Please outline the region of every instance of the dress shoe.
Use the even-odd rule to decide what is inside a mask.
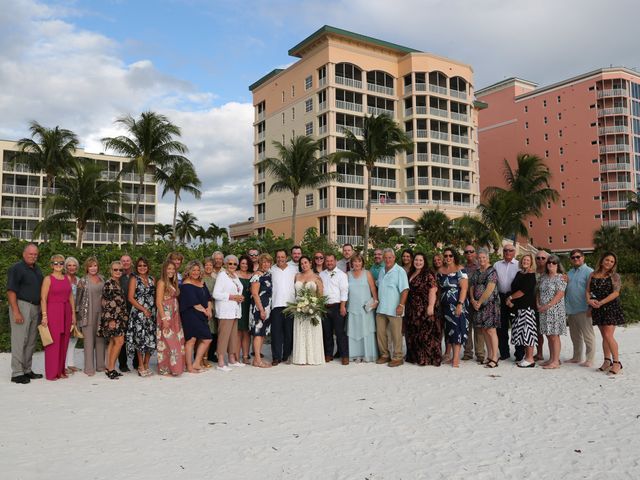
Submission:
[[[376,364],[384,364],[389,362],[389,358],[388,357],[384,357],[380,356],[376,361]]]
[[[349,358],[347,357],[342,357],[341,360],[342,365],[349,365]]]
[[[11,380],[12,383],[22,384],[26,384],[30,383],[30,378],[26,375],[19,375],[21,376],[12,377]]]
[[[502,355],[498,358],[501,360],[506,360],[510,358],[510,355]]]
[[[279,365],[280,361],[281,360],[273,360],[272,362],[272,366],[276,366]]]
[[[333,361],[334,357],[326,355],[325,356],[325,362],[328,363],[332,361]]]
[[[473,359],[473,355],[470,355],[464,354],[462,358],[463,362],[464,361],[472,360]]]
[[[128,366],[125,365],[125,366],[120,367],[120,372],[125,373],[127,373],[131,371],[128,367]]]
[[[27,372],[29,373],[26,373],[23,375],[31,380],[44,378],[43,377],[43,375],[32,372]]]
[[[395,367],[403,365],[404,361],[401,359],[394,359],[389,362],[389,367]]]

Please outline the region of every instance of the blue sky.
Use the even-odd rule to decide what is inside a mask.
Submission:
[[[163,113],[183,129],[183,140],[203,182],[203,200],[184,197],[178,208],[194,212],[202,224],[226,225],[252,216],[253,109],[248,85],[273,69],[295,62],[286,51],[323,25],[327,24],[469,63],[474,68],[476,89],[515,75],[544,85],[611,64],[634,68],[640,65],[634,34],[640,7],[636,0],[618,0],[615,4],[596,0],[395,0],[159,0],[0,0],[0,139],[18,139],[26,135],[29,121],[34,119],[49,127],[58,125],[75,131],[88,151],[102,151],[101,138],[119,133],[112,123],[117,117],[150,109]],[[159,221],[170,221],[173,197],[167,196],[159,201]]]

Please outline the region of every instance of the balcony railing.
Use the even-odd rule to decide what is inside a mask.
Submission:
[[[326,198],[323,198],[319,200],[319,208],[322,209],[326,209],[328,206],[328,202]]]
[[[396,161],[394,156],[382,156],[377,159],[376,162],[386,164],[395,165]]]
[[[453,89],[450,89],[450,96],[457,98],[464,99],[468,98],[467,97],[467,93],[465,91],[461,91]]]
[[[469,181],[465,181],[453,180],[452,183],[453,188],[469,190],[471,188],[471,184]]]
[[[257,179],[260,180],[258,181],[265,180],[266,176],[266,172],[264,171],[259,171],[257,175]]]
[[[455,112],[451,112],[450,115],[451,115],[451,119],[454,120],[464,122],[468,122],[469,120],[469,118],[467,114],[464,114]]]
[[[602,206],[604,210],[613,209],[626,209],[627,205],[628,205],[628,201],[612,201],[610,202],[603,202]]]
[[[388,188],[396,188],[396,180],[394,179],[381,178],[375,177],[371,178],[372,182],[372,186],[376,186]]]
[[[600,164],[600,171],[602,172],[615,171],[630,171],[632,166],[631,163],[611,163],[607,164]]]
[[[364,132],[363,128],[352,126],[337,125],[336,127],[336,131],[343,134],[348,130],[352,132],[354,135],[359,136],[363,136]]]
[[[427,84],[425,83],[416,83],[415,86],[415,91],[423,92],[427,91]]]
[[[360,175],[348,174],[340,174],[338,181],[341,183],[355,184],[362,185],[364,184],[364,176]]]
[[[39,212],[39,208],[35,207],[2,207],[1,210],[3,216],[20,217],[38,218],[40,216]]]
[[[327,107],[327,102],[325,101],[319,103],[319,111],[322,111],[326,109]]]
[[[13,185],[3,184],[2,187],[2,193],[21,195],[29,195],[40,196],[40,187],[34,186]]]
[[[413,85],[411,84],[407,85],[405,85],[403,91],[404,95],[406,95],[412,92],[412,89]]]
[[[404,116],[407,117],[412,116],[413,114],[413,107],[408,107],[410,108],[405,108],[404,112]]]
[[[265,213],[258,213],[257,216],[257,221],[262,222],[265,220]]]
[[[257,114],[256,121],[261,121],[265,119],[265,112],[264,110],[258,113]]]
[[[337,198],[337,208],[358,209],[364,209],[364,200],[356,199]]]
[[[431,181],[431,185],[433,186],[448,187],[450,186],[450,180],[444,178],[432,177]]]
[[[265,140],[266,136],[266,132],[265,131],[261,131],[260,133],[259,131],[257,135],[258,141],[262,141]]]
[[[139,175],[138,175],[134,173],[124,173],[121,175],[121,179],[125,181],[132,181],[138,183],[140,179]],[[150,174],[145,174],[144,177],[144,182],[151,183],[155,183],[155,180],[154,175]]]
[[[598,151],[602,154],[608,153],[629,152],[631,151],[631,146],[627,144],[615,144],[611,145],[601,145]]]
[[[430,92],[444,95],[447,95],[447,89],[446,87],[442,87],[437,85],[429,84],[429,90]]]
[[[621,88],[617,88],[615,89],[609,89],[599,90],[597,94],[597,99],[612,97],[620,96],[621,97],[627,97],[629,92],[625,89]]]
[[[470,164],[470,162],[468,158],[454,157],[452,157],[452,164],[458,166],[468,167]]]
[[[406,163],[409,164],[413,163],[415,158],[413,153],[408,153],[406,156]]]
[[[625,107],[610,107],[612,108],[607,108],[599,109],[598,111],[598,115],[599,117],[612,115],[628,115],[629,111],[629,109]]]
[[[629,228],[634,225],[635,225],[635,222],[631,220],[604,220],[602,225],[609,226],[614,226],[620,228]]]
[[[444,155],[436,154],[432,154],[431,157],[431,161],[435,163],[444,164],[449,164],[449,157]]]
[[[368,106],[367,110],[368,114],[373,115],[384,115],[382,114],[389,116],[393,118],[394,116],[394,112],[395,111],[386,109],[370,106]]]
[[[372,83],[367,83],[367,90],[372,91],[386,95],[393,96],[394,94],[394,89],[390,87],[382,86],[384,85],[379,85]]]
[[[265,159],[266,157],[266,152],[264,151],[258,153],[258,160],[261,161]]]
[[[419,138],[428,138],[428,130],[424,129],[417,129],[416,132],[416,137]]]
[[[429,185],[429,178],[427,177],[423,177],[419,176],[418,178],[417,176],[417,184],[420,186],[424,186]]]
[[[362,82],[359,80],[357,80],[350,78],[338,76],[336,74],[335,78],[335,82],[338,84],[344,85],[350,87],[360,89],[362,88]]]
[[[35,174],[39,172],[33,172],[26,164],[17,162],[16,163],[8,162],[3,162],[3,172],[11,172],[28,173]]]
[[[137,194],[135,193],[123,193],[123,198],[125,202],[130,203],[135,203],[137,200]],[[142,194],[140,200],[143,203],[155,203],[156,199],[155,195],[149,194]]]
[[[464,144],[468,144],[469,142],[469,137],[467,136],[458,135],[452,134],[452,141],[456,143]]]
[[[357,112],[362,112],[363,108],[362,104],[354,103],[341,100],[336,100],[336,108]]]
[[[323,78],[319,78],[319,87],[325,86],[327,83],[327,77],[321,77]]]
[[[362,241],[362,236],[350,235],[337,235],[336,240],[338,244],[343,245],[348,243],[353,245],[356,246],[362,245],[363,239]]]
[[[15,238],[22,240],[32,240],[33,236],[33,232],[29,230],[10,230],[10,235]]]
[[[630,182],[609,182],[605,183],[602,183],[601,188],[606,191],[615,190],[632,190],[632,183]]]
[[[448,118],[449,114],[450,113],[446,110],[442,109],[433,107],[430,108],[430,113],[431,115],[441,117]]]
[[[319,135],[323,135],[327,133],[328,129],[327,125],[324,125],[319,127]]]
[[[427,153],[422,152],[418,152],[417,155],[417,161],[420,162],[428,162],[429,158]]]
[[[113,171],[102,171],[100,175],[100,178],[104,180],[114,180],[118,178],[119,172]]]
[[[614,125],[616,126],[611,126],[601,127],[598,129],[599,135],[620,134],[627,134],[628,132],[628,126],[624,125]]]
[[[431,130],[430,133],[430,137],[434,139],[445,140],[445,141],[449,139],[448,133],[439,131]]]
[[[415,185],[415,181],[414,177],[408,177],[406,181],[406,186],[409,187],[413,187]]]
[[[419,105],[415,107],[415,114],[418,115],[426,115],[427,113],[427,107],[423,105]]]
[[[85,232],[83,240],[85,242],[116,242],[119,240],[119,236],[117,233],[95,232]]]
[[[266,197],[266,192],[259,192],[257,195],[258,202],[264,201]]]
[[[148,241],[153,239],[152,235],[146,234],[138,234],[137,241],[139,243],[144,243]],[[133,240],[133,234],[129,233],[126,233],[121,235],[121,241],[126,242],[132,242]]]
[[[155,223],[157,217],[153,214],[138,214],[138,222],[143,223]],[[134,215],[133,213],[125,212],[127,213],[122,213],[123,216],[127,218],[131,221],[133,222],[134,220]]]

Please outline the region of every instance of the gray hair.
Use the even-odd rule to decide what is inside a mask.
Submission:
[[[388,247],[382,250],[383,254],[383,255],[387,253],[392,253],[394,256],[395,258],[395,253],[393,249]]]
[[[238,258],[236,255],[230,254],[225,257],[224,258],[224,262],[225,264],[228,263],[229,260],[235,259],[236,263],[239,263]]]
[[[561,262],[559,256],[555,255],[556,254],[551,254],[547,259],[547,265],[545,265],[545,272],[549,273],[548,272],[548,262],[552,261],[557,263],[557,273],[560,274],[564,274],[565,272],[564,267]]]
[[[487,248],[483,247],[479,248],[476,250],[477,255],[481,255],[481,254],[489,256],[489,252]]]
[[[67,265],[74,262],[79,269],[79,262],[75,257],[71,256],[70,256],[65,259],[64,264],[65,269],[69,266]]]
[[[211,257],[212,259],[219,255],[220,256],[224,257],[224,256],[223,252],[219,251],[216,251],[212,253]]]

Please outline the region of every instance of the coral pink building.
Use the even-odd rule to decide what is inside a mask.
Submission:
[[[527,218],[530,244],[547,249],[565,251],[575,248],[592,249],[594,232],[604,224],[626,228],[638,223],[638,218],[625,210],[629,193],[637,192],[640,185],[640,74],[625,68],[604,68],[544,87],[522,79],[510,78],[476,91],[477,99],[488,104],[479,114],[480,188],[503,183],[504,158],[514,167],[517,154],[523,152],[537,154],[545,160],[552,173],[552,186],[560,193],[560,201],[547,205],[541,218]]]

